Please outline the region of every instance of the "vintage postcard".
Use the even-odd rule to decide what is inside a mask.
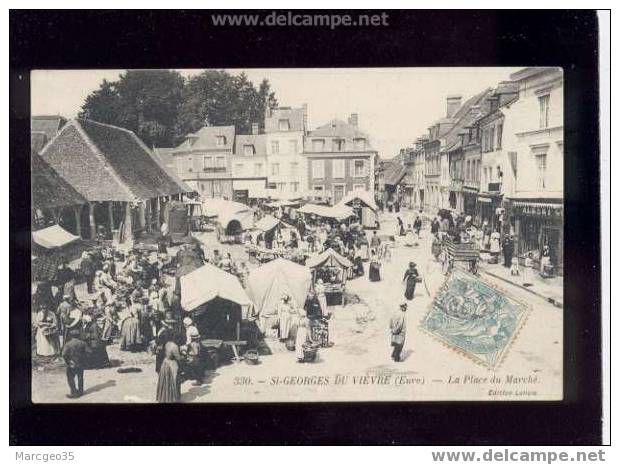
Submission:
[[[32,283],[32,400],[36,403],[191,403],[448,401],[543,401],[563,399],[563,94],[563,69],[552,67],[489,68],[380,68],[89,70],[36,70],[31,73]]]

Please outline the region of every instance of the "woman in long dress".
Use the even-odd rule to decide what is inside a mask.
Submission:
[[[374,250],[371,253],[371,258],[369,268],[369,281],[376,282],[381,280],[380,273],[380,267],[381,265]]]
[[[106,348],[106,344],[102,341],[102,335],[99,327],[89,314],[84,314],[82,318],[83,323],[82,332],[82,339],[87,345],[87,366],[90,368],[103,368],[109,366],[110,363]]]
[[[103,342],[107,344],[111,343],[114,328],[117,324],[118,320],[118,315],[116,307],[119,304],[116,302],[111,302],[106,305],[104,312],[104,324],[101,338]]]
[[[287,293],[282,296],[282,300],[278,308],[278,313],[280,336],[280,340],[283,341],[289,338],[291,331],[293,323],[293,315],[294,309],[290,302],[290,297]]]
[[[37,355],[42,356],[54,356],[60,353],[60,345],[58,329],[58,323],[56,315],[43,306],[37,315],[36,348]]]
[[[300,363],[304,362],[304,346],[308,340],[308,321],[306,317],[302,316],[299,321],[296,334],[295,341],[295,349],[297,360]]]
[[[132,304],[130,308],[130,315],[122,321],[121,328],[120,349],[124,351],[135,351],[140,349],[143,343],[140,324],[139,313],[141,305],[139,304]]]
[[[179,402],[181,397],[180,392],[179,363],[182,359],[178,345],[173,341],[167,341],[164,346],[164,358],[159,369],[159,373],[156,397],[157,402],[164,403],[172,403]]]
[[[415,242],[414,233],[412,226],[409,224],[407,229],[406,236],[406,244],[409,248],[410,247],[414,246]]]
[[[408,300],[412,300],[414,297],[417,280],[419,276],[418,270],[416,269],[416,265],[414,262],[410,262],[409,267],[406,271],[403,280],[406,282],[405,297]]]
[[[315,290],[316,296],[320,306],[322,316],[326,316],[329,312],[327,304],[326,296],[325,291],[325,286],[322,279],[317,279],[315,286]]]

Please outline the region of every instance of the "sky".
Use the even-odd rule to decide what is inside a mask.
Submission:
[[[308,122],[311,130],[335,118],[346,120],[351,113],[358,113],[360,128],[368,133],[372,144],[382,158],[390,158],[398,154],[400,148],[410,146],[417,137],[427,133],[427,128],[436,120],[446,115],[446,95],[461,94],[464,100],[486,88],[495,86],[520,68],[309,68],[305,69],[237,69],[227,70],[234,74],[244,72],[257,87],[263,77],[269,80],[281,106],[299,107],[304,103],[308,103]],[[98,88],[103,79],[116,80],[124,70],[41,70],[31,72],[31,107],[33,115],[56,114],[71,118],[76,116],[87,95]],[[190,76],[203,70],[178,70],[183,76]]]

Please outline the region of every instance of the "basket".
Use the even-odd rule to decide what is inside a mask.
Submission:
[[[319,349],[319,345],[315,344],[304,344],[303,348],[304,362],[311,362],[315,361]]]
[[[245,360],[248,365],[257,365],[259,362],[259,355],[257,351],[255,350],[249,350],[245,352],[244,357]]]

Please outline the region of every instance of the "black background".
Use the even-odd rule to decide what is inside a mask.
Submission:
[[[10,271],[10,443],[15,445],[160,444],[395,444],[504,445],[599,444],[601,440],[600,299],[598,84],[598,25],[594,11],[389,11],[389,27],[342,27],[332,30],[326,27],[213,27],[205,11],[101,11],[79,12],[19,10],[10,12]],[[36,405],[30,404],[30,282],[30,251],[17,243],[30,244],[29,178],[30,122],[29,70],[44,68],[151,68],[440,66],[563,66],[565,91],[565,179],[564,402],[472,402],[328,403],[321,404],[149,405]]]

